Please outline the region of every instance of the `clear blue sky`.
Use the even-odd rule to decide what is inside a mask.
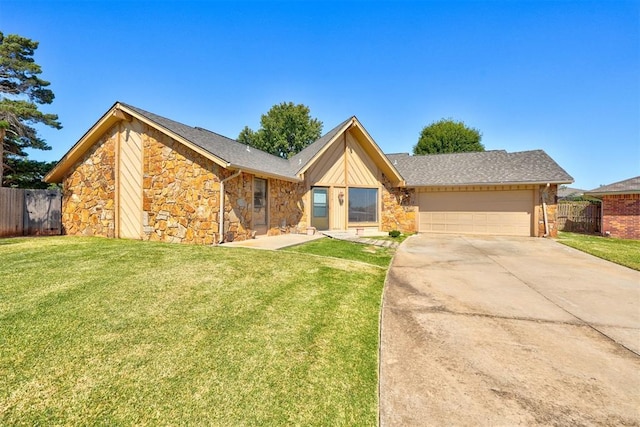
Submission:
[[[385,152],[410,152],[424,126],[442,118],[454,118],[482,131],[485,148],[512,151],[543,149],[574,177],[576,187],[587,189],[640,175],[640,1],[494,1],[354,2],[118,1],[60,1],[0,0],[0,30],[7,34],[16,33],[41,42],[35,57],[57,97],[44,111],[58,113],[64,127],[61,131],[43,128],[41,133],[54,150],[30,154],[36,160],[58,160],[115,101],[122,101],[187,124],[204,127],[235,139],[245,124],[257,130],[260,116],[273,105],[285,101],[309,105],[312,115],[324,122],[324,132],[355,114]]]

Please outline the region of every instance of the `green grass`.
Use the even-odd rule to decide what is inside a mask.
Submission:
[[[283,251],[317,255],[325,257],[331,257],[362,262],[386,268],[388,267],[393,256],[395,250],[372,245],[367,245],[341,240],[328,238],[324,238],[300,245],[287,248]]]
[[[640,270],[640,241],[634,240],[619,239],[597,236],[564,232],[560,232],[557,240],[561,243],[579,250],[618,264],[629,267],[636,270]]]
[[[377,421],[377,373],[378,317],[385,269],[360,263],[309,256],[304,253],[165,244],[96,238],[55,237],[0,240],[0,425],[58,425],[62,424],[103,425],[375,425]]]

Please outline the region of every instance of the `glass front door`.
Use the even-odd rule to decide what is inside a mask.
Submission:
[[[328,188],[322,187],[317,187],[312,189],[312,212],[311,225],[318,230],[329,230],[329,211]]]

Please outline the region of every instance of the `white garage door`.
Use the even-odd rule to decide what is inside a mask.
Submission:
[[[440,192],[419,193],[419,232],[427,232],[527,236],[532,236],[533,206],[533,190],[514,190],[507,191]]]

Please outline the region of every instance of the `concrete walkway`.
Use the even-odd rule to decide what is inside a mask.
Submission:
[[[305,243],[325,237],[349,241],[362,244],[391,248],[398,248],[398,243],[393,241],[376,239],[371,237],[378,236],[385,236],[389,234],[380,232],[376,233],[370,232],[364,236],[358,236],[352,231],[322,231],[317,232],[313,235],[301,234],[286,234],[275,236],[259,236],[254,239],[250,239],[241,241],[224,243],[222,247],[241,247],[270,250],[276,250]]]
[[[276,250],[305,243],[326,237],[324,235],[317,233],[311,236],[304,234],[286,234],[275,236],[258,236],[257,238],[240,241],[224,243],[220,246],[225,247],[242,247],[267,250]]]
[[[419,235],[408,238],[397,251],[387,276],[382,309],[380,363],[380,426],[479,425],[640,425],[640,273],[567,247],[549,239],[439,235]]]
[[[393,241],[373,238],[374,237],[388,236],[388,233],[382,232],[368,232],[364,235],[361,236],[357,235],[352,231],[321,231],[320,233],[325,235],[328,237],[336,239],[349,241],[362,244],[391,248],[398,248],[398,243]]]

